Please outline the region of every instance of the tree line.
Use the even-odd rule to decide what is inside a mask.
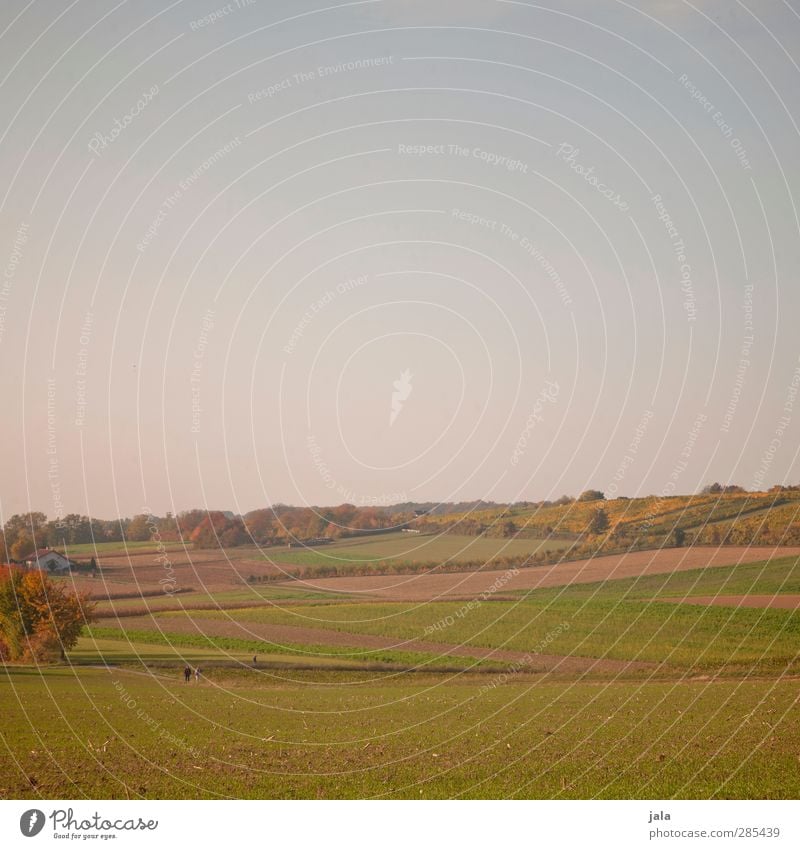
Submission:
[[[312,539],[334,539],[402,527],[415,518],[413,511],[394,512],[378,507],[358,507],[349,503],[333,507],[301,508],[283,505],[251,511],[242,516],[223,511],[191,510],[160,516],[142,513],[129,518],[105,520],[74,514],[51,520],[42,512],[16,514],[6,521],[0,532],[0,557],[9,562],[21,562],[37,549],[48,547],[69,551],[70,546],[114,542],[133,542],[150,541],[157,538],[164,542],[179,542],[199,548],[233,547],[247,544],[276,545]]]
[[[235,516],[232,512],[195,509],[158,516],[142,513],[132,517],[104,520],[76,514],[50,520],[42,511],[13,515],[0,529],[0,561],[21,562],[38,548],[49,547],[69,551],[70,546],[113,542],[174,541],[200,548],[234,547],[244,545],[280,545],[311,540],[328,539],[332,540],[371,532],[412,527],[421,531],[440,532],[450,529],[461,534],[512,537],[525,530],[540,532],[531,525],[529,516],[520,526],[514,520],[514,511],[606,502],[601,490],[588,489],[575,498],[565,495],[555,501],[521,502],[506,505],[480,501],[457,504],[409,503],[400,505],[360,507],[347,503],[332,507],[297,507],[281,504]],[[587,530],[598,535],[606,530],[602,516],[589,528],[572,529],[572,533],[560,533],[558,528],[550,527],[543,529],[552,537],[574,538]],[[702,489],[703,494],[732,495],[746,491],[735,484],[712,483]],[[796,491],[799,486],[776,486],[767,491],[772,494]]]

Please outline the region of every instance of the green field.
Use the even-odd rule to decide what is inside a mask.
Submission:
[[[266,623],[295,625],[404,639],[432,639],[451,643],[529,651],[566,623],[568,627],[550,647],[550,653],[588,657],[663,663],[689,670],[800,671],[800,613],[784,610],[739,609],[647,602],[611,601],[588,601],[561,599],[547,602],[530,601],[485,603],[459,619],[456,612],[464,606],[456,602],[436,602],[423,605],[398,603],[325,605],[320,607],[287,610],[265,608],[236,611],[235,620],[244,623]],[[205,619],[223,620],[227,614],[213,611],[198,611],[185,614],[200,623]]]
[[[648,600],[661,598],[678,599],[694,596],[800,594],[800,560],[796,557],[785,557],[766,562],[749,563],[711,569],[699,569],[663,574],[647,575],[630,579],[616,579],[603,582],[576,584],[566,587],[532,590],[513,590],[504,592],[532,600],[545,601],[558,598],[604,600],[615,599]]]
[[[86,558],[96,555],[125,554],[126,552],[135,553],[154,551],[158,548],[154,542],[147,540],[145,541],[110,542],[85,543],[70,545],[63,547],[64,553],[73,558]],[[172,551],[182,550],[186,547],[183,542],[160,542],[165,549]]]
[[[800,790],[797,683],[757,683],[552,684],[531,678],[491,687],[482,676],[468,674],[444,681],[433,675],[388,676],[319,671],[284,674],[218,670],[200,685],[116,670],[27,669],[1,673],[4,743],[8,747],[0,782],[5,797],[172,798],[485,798],[796,798]],[[70,724],[52,722],[55,702]]]
[[[73,654],[73,662],[154,666],[171,665],[174,669],[187,662],[196,666],[201,656],[207,663],[213,661],[215,665],[252,666],[252,656],[257,655],[265,662],[295,663],[306,666],[315,664],[326,665],[343,660],[353,667],[395,666],[404,669],[434,667],[440,669],[490,668],[501,671],[505,666],[497,663],[485,663],[461,657],[441,657],[434,654],[388,649],[361,649],[333,646],[292,643],[275,643],[252,639],[163,632],[148,630],[105,628],[92,626]]]
[[[212,667],[228,666],[233,669],[237,667],[252,666],[253,646],[244,641],[208,640],[171,634],[171,639],[149,633],[140,635],[145,639],[134,640],[136,631],[121,633],[110,629],[95,628],[92,635],[81,639],[70,655],[70,661],[77,669],[82,666],[107,666],[122,669],[128,672],[140,672],[179,680],[184,665],[199,666],[206,673]],[[360,668],[364,659],[353,660],[337,657],[329,658],[316,654],[284,651],[273,648],[264,659],[265,650],[260,653],[262,667],[273,666],[304,667],[337,666]]]
[[[800,592],[797,557],[772,561],[516,593],[516,598],[388,603],[290,587],[261,586],[149,599],[124,599],[99,606],[106,617],[95,623],[70,655],[70,666],[0,667],[1,757],[0,795],[7,797],[172,798],[512,797],[529,798],[794,798],[800,791],[800,613],[788,610],[692,605],[660,601],[695,595]],[[491,648],[518,653],[488,660],[449,654],[458,647],[467,654]],[[203,668],[201,682],[183,683],[180,672],[186,664]],[[562,669],[546,657],[599,660]],[[113,609],[139,615],[115,619]]]
[[[162,592],[157,595],[105,600],[97,602],[97,613],[102,616],[169,609],[199,609],[205,606],[221,607],[254,604],[258,604],[269,601],[282,602],[319,600],[320,601],[334,601],[338,594],[303,589],[299,587],[282,587],[267,585],[254,586],[235,590],[214,592],[203,592],[197,591],[168,595]]]
[[[271,558],[281,562],[302,565],[324,565],[343,562],[366,563],[378,561],[457,563],[472,561],[488,562],[499,557],[522,556],[536,552],[540,549],[561,550],[570,544],[560,540],[530,539],[506,539],[444,534],[417,535],[399,532],[355,539],[347,539],[312,549],[269,549],[264,552]]]

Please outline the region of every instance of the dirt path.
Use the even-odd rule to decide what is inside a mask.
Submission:
[[[800,595],[795,594],[775,595],[735,595],[697,596],[682,598],[656,599],[660,602],[723,606],[757,608],[765,608],[795,610],[800,609]]]
[[[613,555],[543,567],[530,567],[518,570],[512,577],[504,569],[462,573],[441,573],[405,576],[383,576],[349,577],[283,582],[275,585],[360,594],[383,599],[416,601],[475,597],[487,592],[493,595],[511,590],[542,588],[689,570],[699,568],[716,567],[800,555],[799,547],[731,546],[717,547],[674,548],[652,551],[639,551],[621,555]]]
[[[158,627],[165,633],[215,636],[264,641],[287,647],[287,651],[293,651],[291,644],[339,647],[370,650],[390,650],[427,653],[443,657],[453,656],[524,664],[523,669],[528,672],[558,672],[575,674],[589,671],[608,674],[634,670],[659,668],[653,663],[538,654],[532,657],[527,652],[432,642],[417,639],[401,640],[377,635],[359,634],[318,628],[260,623],[241,623],[200,618],[193,621],[185,617],[158,617]],[[148,617],[126,619],[125,628],[154,630],[154,620]],[[371,659],[367,653],[363,660],[368,663]]]

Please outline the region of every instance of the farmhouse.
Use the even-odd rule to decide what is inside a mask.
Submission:
[[[75,565],[71,560],[58,552],[49,548],[42,548],[32,553],[25,561],[25,566],[29,569],[43,571],[52,574],[68,574]]]

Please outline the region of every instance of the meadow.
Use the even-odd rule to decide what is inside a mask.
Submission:
[[[800,790],[800,736],[796,733],[800,719],[795,682],[561,683],[522,677],[506,683],[470,673],[447,677],[416,673],[399,678],[379,673],[241,671],[215,669],[200,685],[120,669],[61,669],[0,671],[3,706],[4,764],[0,773],[0,794],[7,798],[455,798],[796,798]],[[53,722],[53,703],[58,704],[65,721]]]
[[[122,629],[92,627],[73,653],[72,660],[93,661],[104,665],[123,664],[133,665],[142,664],[145,668],[160,666],[176,669],[186,664],[197,666],[200,657],[214,665],[232,664],[235,668],[257,666],[250,657],[260,656],[260,665],[286,664],[302,666],[328,665],[348,660],[344,665],[354,668],[396,667],[401,670],[416,669],[432,666],[440,671],[444,669],[481,667],[480,661],[393,649],[361,649],[330,645],[317,645],[298,643],[276,643],[253,639],[208,635],[201,633],[171,633],[153,629]],[[501,671],[504,667],[495,663],[490,668]]]
[[[329,579],[322,588],[298,582],[226,585],[217,556],[198,557],[191,569],[199,589],[171,596],[107,598],[98,604],[99,620],[88,629],[64,666],[6,666],[0,670],[3,745],[0,749],[0,794],[5,797],[172,798],[671,798],[793,798],[800,790],[800,610],[770,608],[769,599],[800,594],[798,555],[744,563],[714,560],[701,549],[686,563],[708,565],[676,572],[674,554],[637,555],[643,573],[617,579],[613,560],[606,558],[608,579],[574,584],[575,569],[549,572],[550,585],[526,590],[508,588],[451,599],[392,600],[336,590],[352,585],[351,578]],[[329,548],[360,553],[382,543],[384,557],[395,541],[375,538],[344,541]],[[719,595],[762,599],[757,607],[681,603]],[[183,682],[185,665],[202,668],[200,681]],[[506,540],[480,538],[496,552]]]
[[[364,563],[391,562],[395,561],[445,564],[479,560],[486,563],[501,557],[525,556],[545,549],[557,552],[567,547],[568,543],[562,540],[517,538],[509,539],[461,535],[452,533],[426,534],[411,534],[399,532],[366,537],[345,539],[316,548],[267,549],[263,552],[265,556],[287,564],[304,565],[324,565],[343,562]]]
[[[322,601],[335,601],[338,595],[334,593],[305,589],[301,586],[277,586],[269,584],[238,589],[215,591],[211,590],[183,592],[179,594],[169,594],[162,592],[149,596],[133,596],[121,598],[101,598],[97,604],[97,611],[100,616],[120,615],[118,616],[139,615],[150,611],[167,610],[196,610],[205,608],[220,609],[235,609],[253,605],[260,606],[269,601],[281,602],[285,604],[295,601],[302,602],[316,599]]]
[[[646,600],[690,598],[694,596],[759,594],[758,595],[800,594],[800,557],[778,557],[772,560],[718,567],[711,569],[704,568],[589,583],[577,584],[561,587],[510,592],[525,598],[542,601],[557,598],[582,599],[631,599]]]
[[[358,537],[349,537],[316,547],[277,545],[260,546],[246,545],[219,551],[216,556],[231,561],[258,559],[285,564],[308,565],[323,565],[333,562],[364,563],[401,560],[409,562],[459,562],[479,560],[488,561],[498,557],[529,555],[545,548],[555,553],[567,547],[569,543],[559,539],[531,538],[508,539],[437,533],[413,534],[396,531]],[[110,558],[114,560],[130,555],[159,554],[158,547],[151,541],[82,543],[68,546],[64,553],[81,561],[93,556],[99,559],[101,565]],[[160,544],[167,553],[195,552],[191,545],[178,541],[165,541]],[[207,557],[212,550],[207,550],[202,553]]]
[[[123,555],[128,552],[136,553],[154,551],[156,547],[152,541],[101,542],[72,544],[64,547],[64,553],[72,558],[81,559],[103,555]],[[179,551],[185,548],[184,543],[179,541],[167,541],[161,543],[166,550],[173,551]]]
[[[451,643],[526,652],[541,644],[552,633],[559,632],[550,649],[557,654],[667,664],[691,671],[723,670],[800,672],[800,613],[784,610],[721,607],[609,600],[592,601],[561,599],[549,601],[487,602],[459,617],[463,602],[435,602],[421,606],[401,603],[326,605],[322,608],[248,609],[235,612],[235,621],[246,628],[249,624],[301,625],[308,628],[391,637],[399,641],[433,638]],[[184,613],[202,630],[204,620],[229,620],[230,614],[210,611]],[[165,615],[174,618],[180,614],[157,614],[156,625]]]

